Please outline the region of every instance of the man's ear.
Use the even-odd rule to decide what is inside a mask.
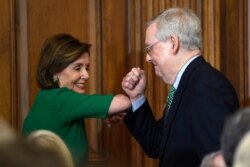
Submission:
[[[178,37],[174,35],[171,35],[170,40],[172,46],[171,50],[172,48],[173,54],[177,54],[178,51],[180,46],[180,42]]]

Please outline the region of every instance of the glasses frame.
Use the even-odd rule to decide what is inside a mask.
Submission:
[[[151,55],[152,52],[154,47],[155,46],[159,43],[163,41],[158,40],[160,41],[157,41],[154,43],[150,45],[145,48],[146,54]]]

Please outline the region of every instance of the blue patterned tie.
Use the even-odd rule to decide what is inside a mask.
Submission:
[[[173,100],[174,94],[176,90],[173,85],[172,85],[169,90],[167,98],[167,112],[170,108]]]

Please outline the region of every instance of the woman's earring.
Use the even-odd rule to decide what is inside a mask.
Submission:
[[[57,83],[59,79],[58,80],[58,76],[54,75],[53,76],[53,82],[56,83]]]

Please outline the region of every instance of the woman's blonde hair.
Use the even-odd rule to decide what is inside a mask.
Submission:
[[[5,145],[16,141],[17,140],[17,136],[15,131],[10,126],[4,119],[0,117],[0,146],[4,146]]]
[[[59,154],[65,162],[68,167],[74,167],[73,162],[71,154],[66,145],[60,137],[56,134],[48,130],[39,130],[32,132],[28,137],[28,142],[35,144],[37,146],[43,148],[41,149],[46,149],[51,150]]]

